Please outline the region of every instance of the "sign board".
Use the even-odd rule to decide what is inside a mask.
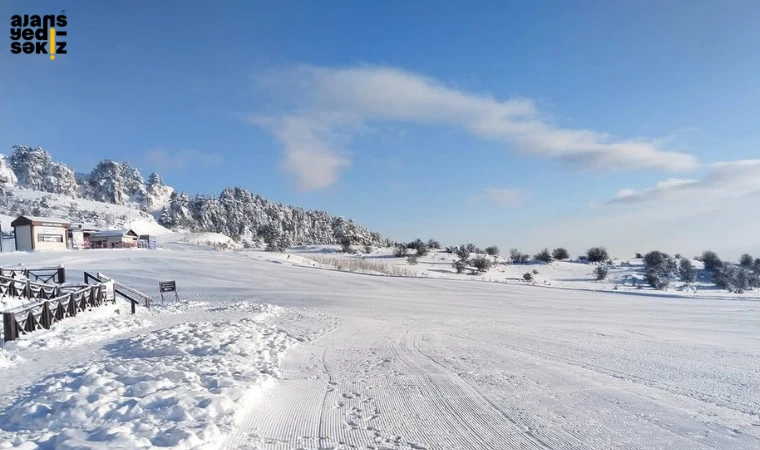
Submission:
[[[176,290],[176,281],[165,281],[159,283],[160,292],[175,292]]]
[[[164,301],[164,293],[171,292],[175,292],[175,298],[178,302],[180,300],[178,294],[177,290],[176,281],[163,281],[159,282],[159,289],[163,303]]]

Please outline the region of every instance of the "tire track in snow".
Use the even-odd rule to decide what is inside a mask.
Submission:
[[[683,394],[682,392],[673,392],[668,389],[661,389],[657,381],[631,375],[601,366],[584,362],[547,352],[535,350],[504,343],[472,338],[448,333],[442,333],[447,336],[470,341],[476,343],[481,346],[485,344],[497,348],[507,348],[515,352],[529,355],[548,362],[566,364],[571,367],[585,369],[601,375],[610,376],[623,381],[628,377],[632,379],[631,381],[642,380],[650,381],[653,385],[646,383],[637,383],[646,387],[665,391],[671,394],[684,396],[691,400],[706,401],[703,399]],[[739,443],[727,443],[736,437],[731,435],[735,430],[717,424],[722,430],[716,429],[710,436],[709,442],[698,440],[693,436],[679,431],[676,426],[659,421],[656,416],[642,417],[636,414],[634,410],[621,407],[617,402],[601,396],[597,398],[605,403],[607,407],[620,411],[621,416],[631,416],[644,421],[670,435],[689,442],[690,448],[699,448],[703,449],[722,448],[730,449],[741,448],[748,448]],[[625,394],[638,398],[642,398],[646,402],[661,402],[640,393],[624,390]],[[744,434],[751,437],[760,444],[760,439],[753,435],[754,434]],[[595,390],[589,390],[588,398],[592,397]],[[642,448],[653,448],[658,445],[654,444]],[[691,411],[683,411],[684,414],[692,415]],[[678,409],[675,405],[668,405],[669,408]],[[689,427],[685,424],[678,424],[685,428]],[[643,411],[646,405],[640,405]],[[715,404],[724,408],[725,405]],[[742,412],[733,408],[728,408],[737,411]]]
[[[438,411],[431,414],[446,422],[448,430],[452,432],[450,438],[455,448],[470,449],[515,449],[519,448],[550,449],[550,447],[518,426],[513,420],[504,421],[504,414],[496,408],[479,393],[453,373],[439,365],[431,363],[429,358],[418,350],[419,335],[415,334],[410,345],[407,330],[391,348],[399,364],[405,369],[407,375],[412,377],[423,394],[424,399],[429,407]],[[452,448],[447,446],[436,448]]]

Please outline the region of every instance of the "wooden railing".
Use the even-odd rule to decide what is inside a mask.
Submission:
[[[14,267],[10,268],[0,268],[0,276],[12,278],[26,278],[45,283],[55,283],[60,284],[65,283],[65,268],[61,266],[60,267],[48,268],[38,268],[34,269]]]
[[[105,304],[107,300],[104,283],[96,285],[90,285],[68,286],[58,291],[60,295],[54,298],[40,300],[32,304],[26,305],[3,312],[4,338],[5,342],[16,340],[23,333],[27,333],[42,329],[49,329],[55,323],[68,317],[75,317],[78,313]]]
[[[84,271],[84,280],[87,285],[90,281],[94,281],[97,283],[113,283],[114,293],[129,301],[131,305],[131,313],[136,314],[136,308],[141,302],[134,297],[141,297],[144,302],[144,306],[149,309],[152,301],[151,297],[119,282],[101,273],[94,275]]]

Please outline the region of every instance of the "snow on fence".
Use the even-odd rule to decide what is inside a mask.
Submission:
[[[53,292],[58,292],[58,296],[54,298],[46,298],[39,301],[3,312],[4,338],[6,342],[18,339],[19,335],[41,329],[50,329],[52,324],[68,317],[74,317],[79,313],[94,307],[100,306],[111,300],[106,296],[106,288],[105,283],[93,285],[65,286],[67,287],[51,286]],[[40,288],[38,292],[46,292],[46,289]],[[25,285],[30,286],[28,280]],[[111,301],[115,302],[115,296]],[[15,282],[10,285],[15,286]]]
[[[42,268],[34,269],[14,267],[12,268],[0,268],[0,277],[5,277],[17,279],[22,278],[33,279],[45,283],[49,283],[51,282],[60,284],[65,282],[65,268],[62,266],[52,268]]]

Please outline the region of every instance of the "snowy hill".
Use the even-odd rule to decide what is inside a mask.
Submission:
[[[197,195],[193,198],[166,185],[158,174],[153,173],[145,180],[139,170],[127,164],[109,160],[100,161],[90,173],[76,172],[65,164],[54,161],[50,153],[43,149],[17,145],[9,156],[0,155],[0,213],[15,216],[25,214],[59,217],[104,227],[121,227],[136,218],[150,224],[156,222],[165,228],[188,232],[207,232],[224,234],[240,245],[259,246],[266,242],[276,242],[281,246],[300,244],[335,244],[347,237],[357,244],[385,245],[387,241],[378,233],[372,232],[350,220],[332,216],[323,211],[310,211],[270,201],[241,188],[227,188],[218,196]]]

